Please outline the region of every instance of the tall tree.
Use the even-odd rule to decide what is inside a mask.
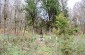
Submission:
[[[47,12],[49,17],[49,21],[46,23],[48,30],[49,30],[54,27],[55,22],[56,18],[56,14],[57,16],[60,12],[60,8],[59,1],[57,0],[43,0],[43,4],[44,10],[45,8]]]
[[[6,27],[6,21],[8,17],[8,13],[7,15],[8,11],[7,9],[8,7],[8,0],[4,0],[4,11],[3,9],[4,17],[4,33],[5,35]]]
[[[68,16],[67,11],[68,13],[67,8],[67,1],[69,0],[59,0],[60,6],[61,6],[61,10],[65,17],[67,17]]]
[[[15,34],[18,34],[19,27],[19,23],[21,20],[20,16],[20,12],[21,8],[20,9],[21,1],[19,0],[15,0],[14,4],[15,6],[14,5],[15,9],[14,17],[15,27]],[[18,26],[18,27],[17,28],[17,26]],[[18,30],[17,31],[17,29],[18,29]]]
[[[81,2],[77,2],[74,6],[73,11],[73,15],[72,13],[73,17],[74,25],[77,26],[79,26],[81,30],[83,33],[84,35],[85,33],[85,14],[84,16],[85,12],[85,8],[84,4],[85,6],[85,1],[82,0]]]
[[[1,20],[2,16],[1,15],[1,11],[2,5],[1,0],[0,1],[0,29],[1,27]]]
[[[34,36],[34,33],[35,21],[37,15],[36,6],[36,1],[34,0],[26,0],[26,9],[25,9],[27,13],[26,12],[26,17],[27,23],[31,25],[32,27],[32,32]]]

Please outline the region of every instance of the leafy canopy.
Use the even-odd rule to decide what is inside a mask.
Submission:
[[[26,17],[29,22],[28,23],[28,24],[32,24],[32,26],[34,22],[37,14],[36,7],[36,5],[35,0],[26,0],[26,9],[25,7],[26,13]]]

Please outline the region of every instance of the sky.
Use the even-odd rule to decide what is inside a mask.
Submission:
[[[80,0],[68,0],[68,7],[72,9],[76,2],[82,1]]]
[[[80,0],[68,0],[68,7],[72,9],[76,2],[82,1]],[[24,0],[21,1],[24,3]]]

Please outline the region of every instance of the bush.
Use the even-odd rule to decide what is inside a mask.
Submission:
[[[55,25],[57,30],[59,31],[59,34],[63,34],[61,33],[65,34],[66,33],[66,29],[68,25],[68,21],[66,17],[64,17],[64,15],[62,13],[58,16],[56,16],[56,25]]]
[[[75,28],[71,27],[71,24],[67,17],[64,17],[64,15],[62,13],[57,16],[56,17],[55,29],[58,30],[55,32],[59,35],[64,34],[73,35],[73,34],[78,32],[79,29],[77,27]]]

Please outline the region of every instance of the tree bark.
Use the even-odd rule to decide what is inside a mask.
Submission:
[[[32,20],[33,22],[32,33],[32,38],[34,38],[34,19]]]
[[[14,20],[15,24],[15,30],[14,28],[15,32],[16,35],[16,8],[15,10],[15,15],[13,16],[15,16]]]
[[[8,0],[4,0],[4,35],[6,31],[6,25],[7,13],[7,9],[6,11],[7,7],[7,3],[6,5],[7,1]]]

